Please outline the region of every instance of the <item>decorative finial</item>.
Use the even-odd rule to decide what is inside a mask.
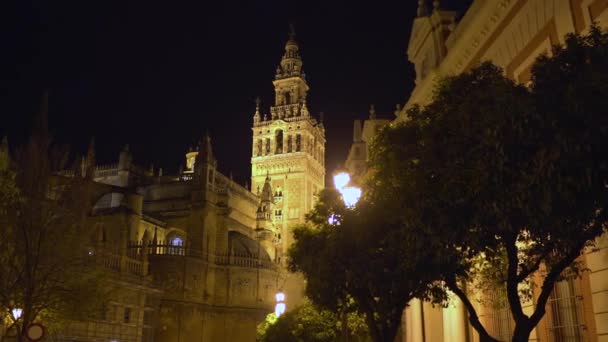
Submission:
[[[259,108],[260,110],[260,105],[261,101],[259,97],[256,97],[255,101],[256,105],[256,109],[254,115],[254,123],[259,123],[259,122],[261,118]]]
[[[433,2],[433,6],[434,10],[439,10],[440,5],[440,1],[438,0],[434,0]]]
[[[369,118],[372,119],[376,119],[376,113],[375,108],[373,104],[371,104],[370,107],[369,114],[370,114]]]
[[[290,23],[289,28],[290,26],[289,39],[291,40],[295,40],[296,33],[295,32],[295,28],[293,23]]]
[[[397,103],[395,107],[395,109],[394,113],[395,117],[398,117],[401,111],[401,107],[399,103]]]
[[[270,181],[269,172],[269,170],[267,170],[267,172],[266,181]]]
[[[93,174],[95,167],[96,160],[95,159],[95,139],[93,136],[90,141],[89,146],[87,152],[86,160],[87,166],[86,175],[89,176],[93,176]]]
[[[302,101],[302,106],[300,111],[301,115],[301,116],[305,117],[309,117],[310,113],[309,112],[305,101]]]
[[[425,2],[427,2],[424,0],[418,0],[418,4],[417,15],[419,17],[425,16],[428,14]]]

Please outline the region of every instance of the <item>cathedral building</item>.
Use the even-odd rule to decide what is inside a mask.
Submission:
[[[257,101],[252,126],[251,188],[242,186],[219,171],[209,135],[202,138],[197,147],[185,152],[185,167],[176,174],[163,174],[162,169],[145,168],[135,164],[128,145],[121,151],[115,164],[96,166],[93,175],[95,193],[93,210],[88,220],[94,230],[88,255],[110,271],[116,289],[98,318],[68,323],[58,337],[61,341],[172,342],[210,341],[256,341],[256,326],[275,308],[277,293],[284,292],[287,310],[297,306],[303,297],[304,281],[302,276],[289,274],[286,268],[286,251],[293,242],[292,231],[294,226],[304,222],[304,216],[314,205],[316,193],[324,187],[325,171],[325,132],[322,121],[315,119],[308,110],[306,99],[309,88],[304,74],[298,45],[292,32],[285,46],[285,52],[274,76],[275,102],[265,114]],[[83,161],[83,165],[92,164],[92,151]],[[79,176],[67,170],[62,176]]]

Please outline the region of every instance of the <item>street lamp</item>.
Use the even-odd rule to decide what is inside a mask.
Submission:
[[[22,314],[22,309],[18,308],[15,308],[11,311],[13,316],[15,320],[15,321],[20,319],[20,318]]]
[[[359,200],[361,196],[361,189],[356,187],[345,187],[347,188],[343,188],[341,192],[342,196],[344,202],[347,207],[351,208],[355,206]]]
[[[275,307],[275,314],[278,318],[279,317],[285,312],[286,308],[286,306],[284,302],[285,300],[285,294],[281,292],[278,292],[275,296],[277,303]]]
[[[349,209],[355,206],[359,200],[361,196],[361,189],[357,187],[349,186],[347,187],[348,183],[352,180],[349,174],[345,172],[340,172],[334,176],[334,183],[335,187],[340,193],[345,204]]]
[[[345,187],[350,181],[350,179],[351,179],[349,174],[345,172],[342,172],[337,174],[333,176],[335,188],[339,191]]]

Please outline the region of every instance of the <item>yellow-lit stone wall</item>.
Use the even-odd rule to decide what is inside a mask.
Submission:
[[[270,113],[262,114],[258,101],[252,127],[252,156],[251,191],[259,195],[267,178],[269,177],[274,197],[273,209],[274,239],[277,248],[276,259],[285,266],[285,253],[293,242],[292,228],[296,225],[304,222],[304,216],[314,205],[316,193],[324,188],[325,172],[325,131],[322,122],[311,116],[307,108],[306,97],[309,89],[302,70],[302,61],[299,55],[299,48],[292,35],[285,46],[285,53],[278,68],[273,84],[275,89],[275,103],[270,109]],[[278,279],[279,287],[286,292],[288,310],[298,305],[303,297],[304,282],[301,276],[288,274],[284,269],[283,276]]]
[[[535,58],[541,54],[550,53],[552,45],[563,43],[565,34],[573,32],[585,33],[594,20],[600,27],[608,28],[608,0],[512,0],[490,1],[475,0],[461,19],[456,23],[457,13],[434,8],[427,0],[414,22],[407,51],[409,60],[416,66],[416,85],[405,105],[399,114],[397,120],[406,120],[406,110],[414,104],[426,104],[431,101],[435,83],[444,76],[460,74],[483,61],[489,60],[503,68],[507,76],[523,84],[527,84],[531,76],[530,71]],[[608,239],[604,236],[598,242],[595,248],[587,251],[581,260],[590,269],[581,278],[573,282],[574,296],[577,309],[578,320],[584,327],[578,341],[608,341]],[[461,302],[455,299],[448,309],[426,307],[416,300],[406,309],[403,319],[405,329],[400,341],[478,341],[477,333],[466,322],[466,314]],[[554,318],[549,307],[545,316],[531,335],[531,341],[554,341],[558,338],[548,326]],[[504,319],[499,328],[496,310],[480,304],[479,311],[481,320],[492,332],[509,324]],[[524,310],[529,313],[533,308],[532,303],[527,303]]]

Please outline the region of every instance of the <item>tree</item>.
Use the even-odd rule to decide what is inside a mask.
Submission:
[[[292,311],[285,313],[278,318],[273,314],[268,315],[267,320],[258,326],[258,340],[262,342],[303,341],[338,341],[342,332],[341,319],[332,311],[320,309],[308,301]],[[349,333],[349,341],[359,341],[363,342],[369,340],[366,329],[359,315],[352,313],[347,316],[347,326]]]
[[[407,214],[400,218],[403,229],[409,235],[429,237],[425,243],[436,252],[438,258],[458,258],[453,269],[443,269],[439,279],[462,300],[469,313],[470,322],[483,340],[494,341],[479,320],[466,286],[479,282],[504,288],[515,325],[512,341],[527,341],[532,330],[543,316],[548,298],[556,282],[567,276],[577,276],[581,271],[576,261],[586,246],[590,245],[606,230],[608,197],[608,156],[601,145],[608,137],[608,118],[604,109],[608,103],[608,40],[605,34],[594,28],[588,36],[568,36],[565,47],[554,48],[553,57],[541,57],[533,68],[533,85],[531,91],[504,77],[501,69],[486,63],[461,75],[447,78],[439,85],[432,102],[424,108],[414,107],[409,111],[410,121],[386,129],[378,138],[371,154],[371,164],[375,165],[368,191],[376,197],[386,196],[398,202]],[[534,285],[531,276],[536,276],[539,292],[532,315],[523,313],[522,302],[530,299]]]
[[[303,272],[307,280],[306,294],[317,305],[338,312],[344,310],[351,302],[357,311],[363,313],[371,336],[374,341],[393,341],[399,327],[403,310],[411,299],[419,297],[440,302],[445,299],[445,293],[428,277],[434,273],[433,268],[438,266],[429,259],[422,262],[429,254],[425,247],[418,244],[418,240],[405,237],[390,212],[379,206],[373,207],[364,200],[360,201],[354,209],[346,208],[338,192],[334,189],[325,189],[320,193],[318,202],[313,210],[307,216],[308,224],[297,228],[294,232],[295,243],[289,251],[291,271]]]
[[[0,306],[3,315],[11,318],[19,332],[17,336],[21,340],[28,325],[38,320],[51,324],[64,319],[81,317],[96,310],[104,287],[99,271],[89,261],[86,247],[90,237],[89,226],[85,223],[90,206],[89,186],[92,180],[90,167],[72,177],[59,176],[58,172],[65,169],[66,156],[65,149],[51,148],[50,137],[46,128],[46,112],[44,108],[29,142],[24,148],[16,150],[14,161],[0,163],[4,166],[0,171],[0,275]],[[18,321],[11,311],[17,307],[23,310]],[[4,148],[4,160],[8,161],[8,149]]]

